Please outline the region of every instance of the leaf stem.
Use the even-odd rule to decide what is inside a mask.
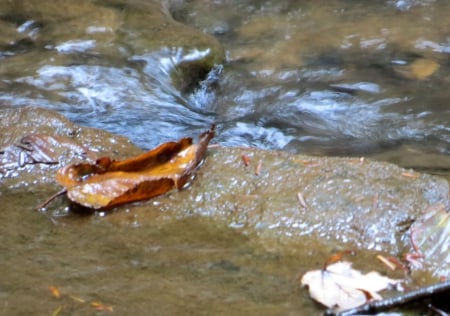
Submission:
[[[54,194],[47,199],[45,201],[34,208],[35,211],[38,211],[44,208],[50,203],[58,197],[62,195],[67,193],[67,189],[62,189],[62,190]]]

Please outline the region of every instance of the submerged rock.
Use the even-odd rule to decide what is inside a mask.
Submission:
[[[197,85],[216,64],[222,64],[225,59],[224,49],[215,38],[192,27],[174,21],[168,8],[176,2],[159,0],[139,1],[104,0],[92,2],[83,0],[75,2],[63,0],[51,1],[44,0],[34,4],[15,0],[14,5],[0,4],[0,26],[7,30],[0,35],[0,51],[5,52],[1,57],[8,57],[7,61],[0,71],[1,75],[9,75],[13,72],[17,72],[17,68],[22,69],[23,76],[34,76],[44,65],[54,67],[70,67],[82,64],[102,66],[107,59],[109,64],[136,67],[136,61],[142,61],[154,68],[149,74],[150,78],[158,69],[158,65],[151,64],[151,60],[166,61],[163,71],[175,87],[183,92]]]
[[[436,204],[449,205],[449,189],[447,181],[438,177],[403,169],[392,164],[355,158],[314,157],[244,148],[224,148],[218,147],[209,149],[208,157],[189,188],[162,196],[154,200],[134,205],[134,213],[142,209],[146,215],[161,211],[171,217],[182,218],[194,215],[207,216],[226,224],[241,233],[258,236],[266,247],[274,249],[282,245],[307,245],[307,239],[327,241],[334,249],[369,249],[396,255],[411,251],[411,247],[403,245],[411,225],[429,207]],[[66,153],[73,148],[86,148],[91,159],[107,155],[117,159],[132,156],[142,152],[124,138],[95,129],[77,126],[58,114],[47,110],[30,108],[16,109],[0,109],[0,143],[2,148],[18,143],[27,134],[42,134],[60,137],[77,145],[58,147],[63,151],[54,165],[29,164],[4,174],[1,184],[4,190],[22,186],[39,188],[43,184],[52,183],[54,174],[58,167],[80,159],[79,153]],[[111,215],[120,218],[120,210]],[[146,216],[141,216],[140,221],[146,222]],[[150,215],[148,220],[154,221],[155,217]]]

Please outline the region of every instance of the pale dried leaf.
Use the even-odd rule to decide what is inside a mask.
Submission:
[[[339,310],[350,309],[361,305],[367,302],[367,293],[373,299],[377,300],[382,299],[378,292],[402,281],[388,278],[374,271],[364,274],[359,271],[352,268],[350,262],[341,261],[330,265],[324,270],[316,270],[305,273],[300,281],[303,286],[308,286],[310,295],[313,299],[330,308],[336,308]]]

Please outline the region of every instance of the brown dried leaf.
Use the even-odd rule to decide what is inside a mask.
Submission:
[[[56,180],[67,189],[67,195],[70,200],[86,207],[97,209],[104,209],[126,203],[148,199],[166,193],[175,187],[179,190],[185,185],[191,174],[201,162],[204,159],[209,141],[214,137],[214,126],[200,136],[198,144],[192,144],[192,138],[184,138],[177,142],[170,142],[163,144],[156,148],[136,157],[121,161],[114,161],[107,157],[98,159],[94,164],[85,163],[69,165],[60,169],[57,173]]]

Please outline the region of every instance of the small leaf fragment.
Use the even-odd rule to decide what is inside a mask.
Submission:
[[[422,58],[415,61],[411,64],[411,75],[415,78],[421,80],[425,79],[431,76],[432,75],[439,69],[440,65],[435,61],[430,59]]]
[[[438,62],[434,60],[426,58],[419,58],[406,65],[398,65],[394,67],[394,71],[398,74],[404,77],[409,79],[420,80],[424,80],[429,78],[439,70],[440,66]]]
[[[100,302],[94,301],[92,303],[91,301],[91,307],[99,311],[104,311],[113,312],[113,307],[109,305],[106,305]]]
[[[53,286],[49,286],[49,289],[52,294],[55,298],[60,298],[61,296],[60,290],[57,287]]]
[[[244,154],[243,155],[242,153],[241,158],[243,162],[245,167],[248,167],[250,163],[250,159],[248,155]]]

